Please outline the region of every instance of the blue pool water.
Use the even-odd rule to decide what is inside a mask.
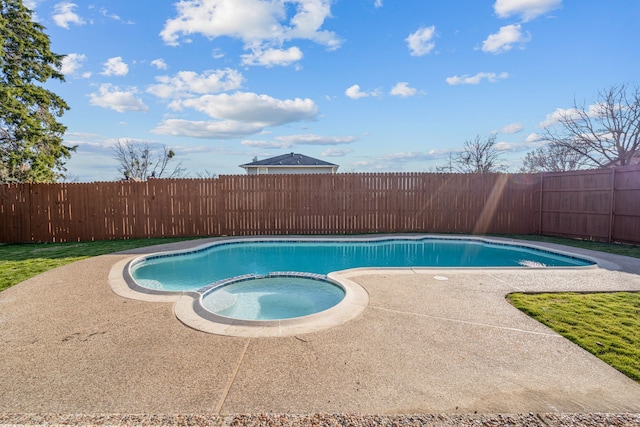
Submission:
[[[210,291],[204,293],[202,300],[203,307],[213,313],[230,318],[246,320],[267,320],[286,319],[314,314],[328,309],[339,303],[346,296],[343,288],[326,280],[315,278],[283,276],[249,279],[243,279],[220,286],[215,287]]]
[[[226,242],[188,253],[150,256],[133,262],[130,269],[131,275],[140,286],[151,289],[165,291],[195,291],[215,282],[234,277],[250,274],[265,275],[271,272],[291,271],[321,274],[358,267],[569,267],[593,265],[591,261],[526,247],[474,240],[438,238],[404,239],[395,238],[379,240],[275,240]]]

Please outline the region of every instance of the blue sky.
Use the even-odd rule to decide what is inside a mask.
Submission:
[[[571,107],[574,99],[589,106],[599,90],[620,83],[638,84],[640,64],[640,2],[636,0],[200,0],[163,1],[99,0],[91,1],[24,0],[51,38],[53,52],[68,55],[64,63],[65,83],[50,82],[47,86],[65,99],[72,108],[60,119],[68,127],[64,143],[79,146],[67,165],[70,179],[80,181],[113,180],[119,177],[112,147],[119,139],[172,148],[190,175],[244,173],[239,164],[291,152],[301,153],[340,165],[339,172],[427,172],[445,164],[450,152],[460,151],[466,140],[497,133],[497,141],[513,171],[518,169],[526,152],[542,144],[537,137],[543,125],[553,122],[554,112]]]

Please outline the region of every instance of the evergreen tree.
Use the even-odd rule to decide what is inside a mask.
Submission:
[[[63,99],[41,86],[50,79],[64,81],[64,77],[60,70],[63,56],[50,52],[50,38],[44,33],[44,27],[32,19],[32,12],[23,5],[21,0],[0,0],[0,158],[0,182],[54,182],[58,178],[63,176],[65,162],[75,148],[64,146],[61,139],[67,128],[57,121],[69,107]]]

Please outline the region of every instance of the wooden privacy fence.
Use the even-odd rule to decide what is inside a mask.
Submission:
[[[118,182],[54,184],[13,184],[0,186],[0,242],[56,242],[180,236],[388,233],[392,232],[543,234],[607,241],[640,243],[640,165],[622,168],[562,173],[493,175],[405,173],[316,175],[251,175],[223,176],[217,179],[150,180],[146,182]]]
[[[538,226],[537,233],[544,235],[553,235],[609,242],[619,242],[640,243],[640,165],[621,168],[601,169],[596,170],[541,174],[536,197],[537,202]]]
[[[0,186],[0,240],[4,242],[57,242],[155,237],[234,235],[333,234],[400,232],[474,233],[533,233],[537,231],[535,190],[539,182],[535,175],[476,175],[462,174],[390,173],[380,174],[295,175],[253,175],[223,176],[217,179],[150,180],[146,182],[65,183],[61,184],[13,184]]]

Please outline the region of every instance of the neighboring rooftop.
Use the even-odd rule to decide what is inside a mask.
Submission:
[[[261,160],[254,159],[253,162],[241,165],[249,174],[256,173],[335,173],[339,167],[338,165],[304,155],[292,152],[287,154],[277,156]]]
[[[337,165],[301,154],[295,153],[290,153],[261,160],[255,160],[249,164],[240,165],[240,167],[251,166],[337,166]]]

